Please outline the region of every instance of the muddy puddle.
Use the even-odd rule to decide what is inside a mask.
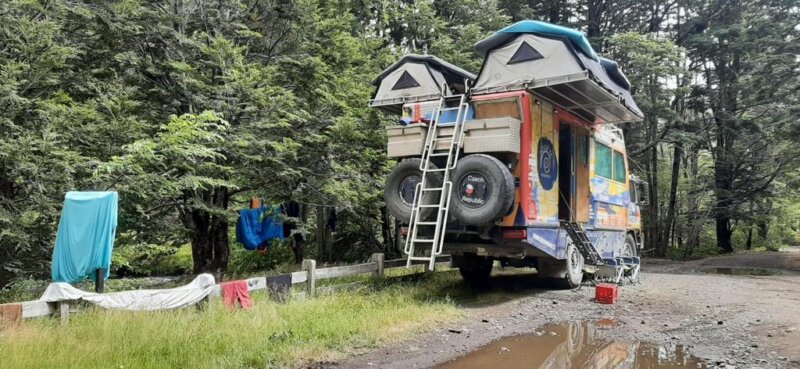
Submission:
[[[768,276],[777,275],[778,273],[774,271],[766,269],[754,268],[741,268],[719,267],[708,267],[701,269],[701,272],[708,274],[736,275],[749,276]]]
[[[611,340],[605,337],[604,331],[611,329],[625,329],[612,321],[600,320],[546,325],[537,330],[534,334],[508,337],[487,345],[462,357],[435,367],[439,369],[564,369],[570,368],[603,369],[646,369],[669,368],[709,368],[704,361],[693,356],[681,345],[661,345],[644,342]]]

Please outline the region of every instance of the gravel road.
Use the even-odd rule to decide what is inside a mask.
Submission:
[[[333,368],[382,368],[391,369],[430,368],[455,358],[502,337],[532,332],[546,323],[583,320],[612,319],[619,323],[607,333],[610,338],[629,341],[638,340],[668,345],[683,344],[695,355],[708,360],[711,367],[734,368],[800,368],[800,249],[795,248],[790,251],[726,256],[685,263],[656,260],[645,265],[641,284],[622,286],[618,303],[613,305],[603,305],[593,302],[594,287],[585,287],[575,290],[550,290],[533,287],[513,300],[487,306],[465,306],[465,318],[457,324],[438,327],[413,339],[361,354],[343,362],[321,365]],[[705,274],[711,268],[765,268],[778,275],[756,276]],[[523,275],[493,276],[498,288],[535,278]]]

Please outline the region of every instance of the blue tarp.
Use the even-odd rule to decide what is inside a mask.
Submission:
[[[64,205],[60,219],[52,261],[52,277],[55,282],[75,283],[88,277],[95,279],[95,270],[101,268],[105,270],[104,278],[108,279],[117,224],[118,196],[117,192],[68,192],[65,197]]]
[[[262,208],[240,210],[236,228],[237,241],[243,244],[246,249],[251,250],[255,250],[261,247],[266,247],[268,241],[275,239],[282,239],[284,238],[282,221],[278,217],[278,210],[274,207],[260,207]]]
[[[596,61],[600,60],[583,33],[577,30],[570,28],[552,24],[546,22],[530,20],[524,20],[511,25],[498,31],[491,36],[479,42],[475,45],[476,49],[485,54],[493,48],[522,33],[533,33],[548,34],[566,37],[579,50],[587,56]]]

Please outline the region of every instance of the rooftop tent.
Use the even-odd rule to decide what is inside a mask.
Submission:
[[[475,75],[434,56],[424,55],[407,55],[382,72],[373,82],[376,87],[375,94],[370,102],[370,106],[380,108],[395,113],[400,112],[404,103],[437,99],[443,94],[447,96],[455,94],[463,94],[466,89],[465,82],[470,83],[476,79]],[[447,85],[446,91],[442,91],[442,85]]]
[[[630,85],[615,62],[597,56],[582,33],[575,30],[538,21],[522,21],[497,32],[488,38],[476,44],[476,48],[485,55],[484,63],[472,90],[473,95],[523,89],[527,89],[587,120],[598,124],[640,121],[643,115],[630,95]]]

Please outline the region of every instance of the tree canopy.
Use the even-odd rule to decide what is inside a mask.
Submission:
[[[6,0],[0,5],[0,288],[16,278],[46,276],[63,195],[68,190],[116,190],[122,195],[117,248],[175,253],[182,245],[191,244],[194,271],[225,272],[229,265],[232,221],[252,196],[270,203],[298,202],[303,210],[295,232],[308,242],[293,250],[295,261],[312,251],[323,260],[354,260],[377,250],[395,253],[394,222],[386,212],[381,195],[384,177],[393,164],[385,155],[385,128],[393,119],[366,107],[372,92],[371,79],[405,53],[429,53],[476,72],[482,61],[471,46],[496,30],[520,19],[539,19],[584,30],[598,52],[619,60],[632,82],[634,95],[646,114],[644,122],[624,126],[634,170],[649,182],[649,206],[645,210],[648,250],[660,255],[679,252],[684,257],[706,249],[726,251],[755,244],[796,243],[798,226],[779,214],[796,214],[800,123],[800,10],[794,1],[657,0],[644,2],[601,0],[504,1],[500,0],[363,0],[359,1],[287,0],[112,0]],[[334,235],[324,225],[334,211],[340,224]]]

